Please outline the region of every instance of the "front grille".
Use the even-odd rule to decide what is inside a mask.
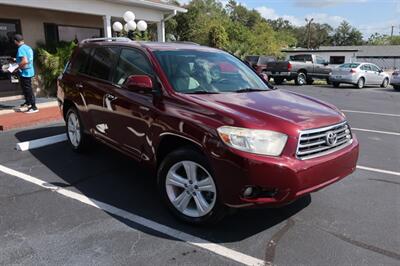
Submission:
[[[352,142],[352,137],[350,128],[347,123],[348,122],[344,122],[339,124],[327,127],[322,128],[303,131],[300,132],[299,140],[296,154],[297,158],[304,160],[313,158],[325,155],[334,152],[343,148],[351,144]]]

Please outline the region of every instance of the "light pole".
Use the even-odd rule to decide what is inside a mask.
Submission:
[[[311,18],[310,20],[307,18],[305,18],[306,23],[308,23],[308,43],[307,48],[310,49],[311,43],[311,25],[314,20],[314,18]]]
[[[121,32],[125,31],[126,32],[128,37],[130,38],[132,37],[131,33],[137,29],[138,30],[142,33],[142,37],[145,30],[146,31],[148,27],[147,23],[143,20],[141,20],[137,23],[136,24],[135,19],[136,17],[134,13],[130,11],[126,11],[123,15],[123,18],[126,23],[124,25],[120,22],[115,22],[112,27],[115,32],[117,32],[117,36],[119,37],[121,33]]]

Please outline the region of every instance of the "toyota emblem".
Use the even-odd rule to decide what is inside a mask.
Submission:
[[[326,142],[328,146],[334,146],[337,142],[337,134],[333,131],[329,131],[326,135]]]

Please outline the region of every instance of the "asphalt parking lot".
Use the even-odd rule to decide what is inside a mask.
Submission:
[[[65,142],[23,152],[15,150],[15,143],[64,133],[63,124],[57,124],[0,133],[0,264],[71,265],[233,265],[261,263],[277,265],[400,265],[400,93],[390,89],[375,88],[355,89],[349,86],[336,89],[322,85],[318,86],[280,86],[280,88],[305,94],[334,104],[344,111],[360,142],[361,150],[357,171],[343,180],[286,207],[277,209],[243,210],[233,214],[214,227],[195,227],[183,224],[170,215],[159,198],[152,178],[135,163],[121,155],[99,144],[89,153],[80,155],[73,153]]]

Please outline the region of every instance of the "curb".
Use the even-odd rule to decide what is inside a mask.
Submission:
[[[8,113],[0,115],[0,131],[6,131],[14,129],[27,127],[32,126],[54,122],[62,122],[63,118],[58,107],[58,106],[43,107],[43,105],[38,113],[31,114],[27,114],[19,112]]]
[[[37,104],[37,106],[39,109],[42,108],[54,107],[58,106],[58,102],[56,101],[53,101],[49,102],[41,103]],[[0,115],[8,114],[13,113],[17,113],[14,109],[10,109],[8,110],[0,110]]]

